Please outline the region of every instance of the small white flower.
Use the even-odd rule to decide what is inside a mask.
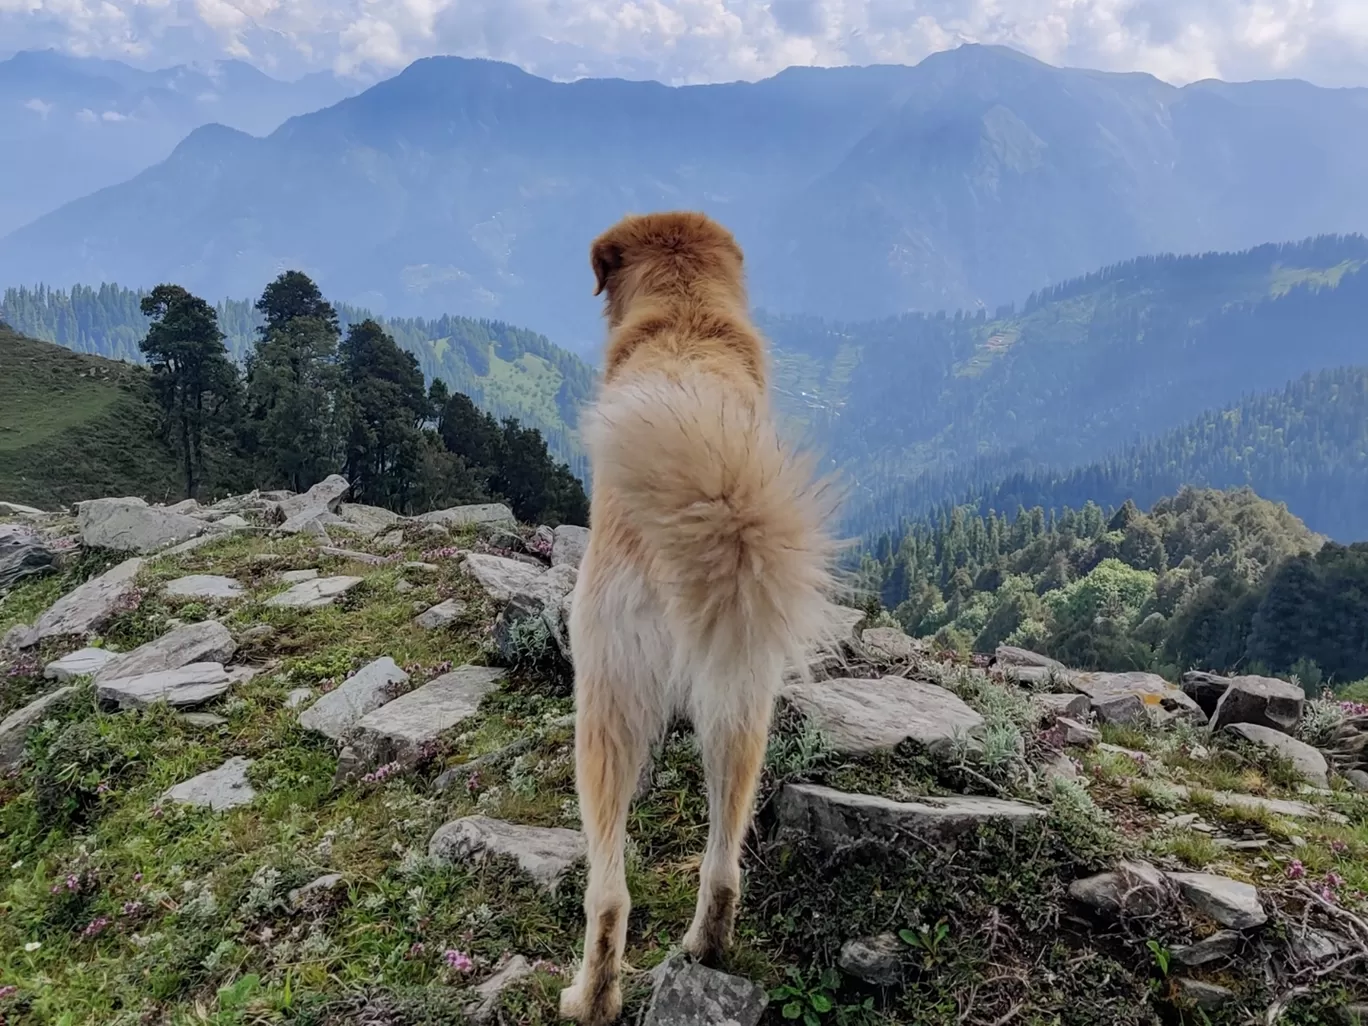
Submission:
[[[33,941],[25,944],[23,949],[27,952],[34,952],[41,948],[41,942]]]
[[[12,863],[11,868],[12,871],[16,871],[22,868],[23,862],[20,860]]]

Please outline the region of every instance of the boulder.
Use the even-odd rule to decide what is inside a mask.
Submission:
[[[862,754],[893,748],[907,739],[915,741],[934,753],[948,752],[960,739],[966,739],[981,731],[984,719],[954,694],[934,684],[895,677],[875,679],[842,678],[820,682],[789,684],[780,693],[828,738],[837,751],[846,754]]]
[[[1211,718],[1211,729],[1215,731],[1233,723],[1251,723],[1290,733],[1296,729],[1302,717],[1305,695],[1301,688],[1287,682],[1273,678],[1249,675],[1231,678],[1229,686],[1221,697]]]
[[[1166,873],[1169,880],[1177,886],[1188,903],[1220,925],[1235,930],[1244,930],[1263,925],[1267,920],[1267,915],[1260,902],[1257,890],[1251,885],[1213,874],[1211,873]]]
[[[1193,968],[1234,956],[1242,941],[1242,936],[1239,932],[1231,930],[1221,930],[1211,935],[1188,945],[1175,945],[1170,950],[1173,962],[1184,967]]]
[[[1181,685],[1184,692],[1192,698],[1209,718],[1214,715],[1217,705],[1229,686],[1231,678],[1204,671],[1189,671],[1183,674]]]
[[[549,637],[553,637],[562,629],[558,622],[562,600],[573,591],[578,572],[572,565],[562,564],[540,574],[512,591],[494,626],[493,639],[502,659],[511,663],[519,661],[525,654],[521,650],[519,628],[529,620],[540,620],[545,626]]]
[[[1172,685],[1156,674],[1134,671],[1121,673],[1091,672],[1087,673],[1073,672],[1068,677],[1069,686],[1090,698],[1094,711],[1103,722],[1134,724],[1148,721],[1166,723],[1181,719],[1196,723],[1205,723],[1207,718],[1198,705],[1180,689]]]
[[[433,606],[416,617],[414,621],[415,625],[426,630],[436,630],[447,626],[461,616],[466,608],[466,603],[458,599],[448,599]]]
[[[285,583],[294,584],[317,579],[319,576],[319,570],[315,568],[304,569],[284,571],[280,575],[280,580]]]
[[[407,682],[409,677],[390,657],[383,657],[368,664],[333,690],[322,696],[300,716],[300,723],[304,728],[322,733],[335,741],[340,741],[361,719],[393,698],[395,685]]]
[[[213,521],[217,528],[228,530],[239,530],[248,529],[252,526],[246,519],[237,514],[230,514]]]
[[[241,805],[249,804],[255,799],[255,792],[245,776],[253,761],[242,757],[233,757],[215,769],[201,774],[171,788],[162,795],[163,800],[220,811]]]
[[[183,555],[215,542],[227,536],[227,532],[217,530],[217,525],[210,525],[209,529],[198,536],[163,550],[159,554],[162,558]]]
[[[236,651],[236,644],[227,628],[214,619],[180,626],[130,652],[117,656],[106,663],[97,673],[97,682],[119,678],[125,678],[178,668],[194,663],[227,663]]]
[[[1271,750],[1290,761],[1305,780],[1314,786],[1324,788],[1329,786],[1329,767],[1324,755],[1314,747],[1273,728],[1252,723],[1237,722],[1226,725],[1225,731],[1257,745]]]
[[[34,507],[7,501],[0,501],[0,515],[11,515],[32,517],[45,515],[45,511],[39,509]]]
[[[809,836],[825,850],[832,851],[856,840],[872,838],[890,841],[911,836],[929,844],[953,847],[960,838],[989,823],[1022,825],[1042,819],[1046,810],[1011,800],[971,796],[950,796],[901,802],[873,795],[847,793],[815,784],[787,784],[781,790],[775,800],[776,829],[780,836]]]
[[[1092,707],[1091,699],[1087,695],[1076,693],[1068,694],[1046,693],[1036,693],[1031,695],[1031,700],[1042,709],[1045,718],[1068,718],[1074,720],[1082,720],[1088,716]]]
[[[81,504],[78,521],[83,544],[87,547],[142,554],[157,552],[204,534],[210,528],[204,521],[188,516],[148,506],[140,500],[124,498],[95,499]]]
[[[894,986],[901,980],[901,960],[908,947],[895,934],[887,933],[875,936],[848,940],[841,947],[837,962],[839,967],[848,974],[864,982],[877,986]]]
[[[1005,667],[1029,667],[1045,669],[1051,669],[1062,672],[1067,672],[1063,664],[1051,658],[1019,647],[1004,645],[999,645],[995,651],[995,661],[997,665]]]
[[[1115,870],[1076,880],[1069,886],[1069,894],[1072,899],[1098,912],[1114,916],[1151,916],[1161,911],[1173,902],[1173,889],[1160,871],[1148,863],[1137,861],[1122,861]]]
[[[101,648],[82,648],[47,664],[44,669],[44,678],[66,682],[78,677],[94,675],[109,662],[116,658],[116,654]]]
[[[19,623],[8,628],[0,639],[0,652],[9,651],[19,651],[37,644],[38,638],[33,628],[27,624]]]
[[[16,525],[0,524],[0,595],[3,595],[25,579],[51,572],[55,569],[57,554],[34,532],[28,528]]]
[[[29,730],[43,720],[47,714],[74,692],[73,687],[61,687],[28,703],[0,720],[0,773],[6,773],[20,765],[25,755],[25,741]]]
[[[925,648],[900,629],[889,627],[865,629],[860,636],[865,649],[875,661],[887,664],[911,663]]]
[[[38,618],[29,637],[29,644],[35,644],[45,638],[69,635],[82,636],[96,632],[105,625],[136,592],[135,579],[143,564],[141,558],[132,558],[121,563],[63,596]]]
[[[1089,726],[1067,717],[1060,717],[1055,723],[1064,730],[1064,744],[1069,745],[1090,746],[1100,743],[1102,735],[1099,731]]]
[[[756,1026],[769,1000],[765,990],[751,981],[704,967],[682,954],[676,954],[652,970],[653,992],[643,1020],[644,1026]]]
[[[305,494],[291,496],[276,502],[275,507],[283,520],[278,529],[286,534],[315,533],[332,520],[350,486],[346,479],[338,475],[332,475],[310,488]]]
[[[482,699],[495,689],[504,676],[503,671],[488,667],[462,666],[378,707],[355,722],[348,740],[361,766],[368,767],[396,761],[406,765],[416,761],[421,755],[423,747],[476,712]]]
[[[313,693],[310,688],[303,687],[292,689],[287,695],[283,703],[285,708],[292,709],[299,707],[309,701],[312,697]]]
[[[500,503],[457,506],[425,513],[415,518],[424,523],[439,525],[449,529],[473,524],[485,528],[498,528],[507,529],[516,528],[516,519],[508,506]]]
[[[401,519],[399,515],[390,510],[374,506],[342,502],[336,511],[342,522],[341,526],[349,527],[352,532],[366,538],[371,538],[394,526]]]
[[[351,576],[334,576],[330,577],[310,579],[296,584],[286,591],[267,599],[266,606],[308,609],[316,609],[332,605],[344,594],[363,581],[363,578]]]
[[[477,999],[465,1008],[465,1013],[472,1023],[483,1024],[494,1020],[501,995],[505,990],[534,973],[533,965],[522,955],[513,955],[490,977],[471,989]]]
[[[462,564],[464,569],[474,577],[491,600],[497,603],[507,603],[515,593],[533,588],[535,580],[545,572],[518,560],[480,553],[473,553],[466,556]]]
[[[1345,778],[1358,792],[1368,793],[1368,771],[1361,769],[1352,769],[1345,772]]]
[[[560,525],[552,531],[551,552],[551,562],[553,567],[567,565],[578,569],[587,550],[591,534],[588,528],[572,525]]]
[[[226,693],[232,685],[232,678],[219,662],[193,663],[177,668],[124,677],[97,680],[97,699],[103,706],[124,709],[145,709],[162,700],[174,708],[194,708]]]
[[[1171,998],[1174,1003],[1183,1007],[1193,1007],[1208,1011],[1214,1011],[1239,1001],[1235,992],[1226,987],[1210,982],[1181,977],[1171,980]]]
[[[240,582],[226,576],[201,574],[178,578],[165,584],[163,594],[169,598],[214,601],[236,601],[248,596]]]
[[[566,829],[525,826],[477,815],[462,818],[446,824],[435,832],[429,843],[429,857],[447,864],[469,861],[480,862],[490,855],[512,857],[531,878],[547,890],[553,890],[567,871],[586,854],[586,841],[580,832]]]

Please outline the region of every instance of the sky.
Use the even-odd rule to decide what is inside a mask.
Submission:
[[[762,78],[791,65],[915,63],[930,53],[966,42],[1005,44],[1055,64],[1119,71],[1144,71],[1178,84],[1204,78],[1300,77],[1324,85],[1368,85],[1368,0],[0,0],[0,53],[50,47],[76,54],[117,58],[148,68],[228,57],[243,59],[280,78],[327,70],[364,79],[388,76],[423,55],[454,54],[508,60],[545,77],[619,76],[679,83]]]

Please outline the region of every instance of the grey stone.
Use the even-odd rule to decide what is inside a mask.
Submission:
[[[113,653],[101,648],[82,648],[47,664],[44,670],[44,678],[65,682],[78,677],[95,675],[103,666],[117,657]]]
[[[373,566],[384,565],[387,561],[384,557],[368,553],[329,546],[320,547],[320,552],[324,555]]]
[[[247,520],[238,514],[230,514],[214,521],[216,527],[223,529],[236,530],[249,529],[251,526]]]
[[[560,525],[552,531],[551,560],[552,566],[568,565],[578,569],[588,548],[591,533],[588,528],[572,525]]]
[[[1176,885],[1190,904],[1222,926],[1238,930],[1244,930],[1263,925],[1267,920],[1267,915],[1260,902],[1257,890],[1253,886],[1214,874],[1202,873],[1168,873],[1168,879]]]
[[[528,621],[539,619],[545,624],[549,636],[553,637],[562,629],[558,621],[563,599],[572,592],[579,572],[570,564],[562,564],[537,575],[527,583],[514,589],[495,623],[493,634],[495,646],[505,661],[516,662],[522,655],[519,649],[518,627]]]
[[[875,659],[884,663],[907,663],[912,661],[924,650],[917,641],[898,628],[881,627],[866,629],[861,634],[861,640],[866,651]]]
[[[286,591],[276,595],[267,600],[266,605],[276,607],[315,609],[332,605],[349,590],[362,582],[363,578],[351,576],[331,576],[331,577],[311,579],[296,584]]]
[[[415,571],[423,573],[435,573],[441,569],[437,564],[419,561],[407,561],[402,564],[403,569],[409,571]]]
[[[1063,664],[1049,657],[1015,646],[999,645],[995,652],[995,659],[998,665],[1012,667],[1030,667],[1065,671]]]
[[[163,507],[167,512],[188,515],[193,514],[202,510],[200,503],[195,498],[187,498],[171,505]]]
[[[402,530],[393,530],[383,535],[375,541],[375,547],[381,551],[390,552],[397,550],[403,547],[404,541],[404,535]]]
[[[0,514],[16,515],[23,516],[44,516],[46,512],[35,507],[25,505],[6,501],[0,501]]]
[[[1058,752],[1041,765],[1041,772],[1047,780],[1063,779],[1070,780],[1077,780],[1080,776],[1079,770],[1073,759],[1063,752]]]
[[[568,662],[573,662],[570,642],[569,627],[571,611],[575,592],[571,590],[562,600],[554,617],[543,616],[554,623],[552,637],[561,656]]]
[[[1213,1011],[1236,1002],[1238,997],[1232,990],[1218,984],[1186,978],[1180,977],[1172,979],[1172,995],[1175,1003],[1187,1007],[1194,1007],[1209,1011]]]
[[[1057,725],[1063,728],[1065,733],[1064,740],[1066,745],[1091,746],[1100,743],[1101,735],[1100,731],[1067,717],[1061,717],[1056,721]]]
[[[952,796],[900,802],[878,796],[848,793],[815,784],[789,784],[782,788],[775,801],[776,827],[781,835],[797,834],[812,837],[824,850],[833,850],[853,840],[872,838],[890,840],[911,835],[927,843],[953,847],[959,838],[988,823],[1026,824],[1044,817],[1045,810],[1018,802],[990,797]]]
[[[240,632],[239,639],[242,643],[254,643],[263,641],[272,637],[276,634],[276,630],[271,624],[256,624]]]
[[[1326,962],[1351,950],[1351,943],[1344,937],[1335,933],[1305,927],[1294,919],[1288,922],[1288,945],[1293,958],[1300,964],[1317,964]]]
[[[426,630],[434,630],[447,626],[461,616],[466,608],[466,603],[458,599],[449,599],[431,607],[416,617],[414,623],[419,627]]]
[[[382,657],[367,665],[332,691],[324,695],[300,716],[300,723],[304,728],[322,733],[336,741],[341,741],[351,728],[366,715],[391,700],[395,684],[407,683],[409,676],[389,657]]]
[[[163,796],[164,800],[220,811],[234,807],[252,803],[256,793],[245,776],[253,761],[242,757],[233,757],[217,768],[199,775],[169,789]]]
[[[447,528],[458,527],[473,524],[485,527],[498,528],[516,528],[516,519],[508,506],[500,503],[488,504],[464,505],[424,513],[415,519],[428,524],[436,524]]]
[[[190,663],[178,668],[145,673],[134,676],[97,679],[97,698],[102,705],[126,709],[145,709],[162,700],[174,708],[194,708],[222,695],[230,689],[232,682],[228,673],[219,662]]]
[[[246,591],[239,582],[229,577],[218,575],[190,575],[167,582],[163,593],[170,598],[198,599],[214,601],[231,601],[246,598]]]
[[[288,898],[292,906],[297,908],[307,903],[312,899],[332,891],[344,881],[341,873],[331,873],[319,877],[310,882],[288,892]]]
[[[705,967],[678,953],[652,970],[654,988],[643,1022],[644,1026],[756,1026],[768,1002],[766,990],[750,981]]]
[[[327,521],[332,519],[350,487],[346,479],[338,475],[332,475],[310,488],[305,494],[290,497],[277,503],[276,508],[284,519],[278,529],[286,534],[313,533],[322,529]]]
[[[107,623],[120,608],[135,592],[135,579],[144,562],[141,558],[132,558],[117,565],[99,576],[88,581],[59,599],[34,622],[31,644],[49,637],[68,635],[83,636],[97,631]]]
[[[1239,947],[1243,938],[1239,932],[1231,930],[1222,930],[1188,945],[1175,945],[1169,950],[1174,963],[1189,968],[1196,967],[1231,957]]]
[[[139,500],[122,498],[92,500],[81,504],[78,519],[83,544],[88,547],[143,554],[153,553],[202,535],[209,529],[207,524],[199,519],[147,506]]]
[[[17,525],[0,524],[0,596],[25,579],[51,572],[55,569],[57,554],[31,529]]]
[[[309,688],[297,688],[291,690],[287,695],[283,703],[285,708],[290,709],[294,709],[307,702],[312,698],[312,690]]]
[[[75,691],[70,686],[59,688],[32,701],[0,720],[0,772],[7,772],[23,762],[25,741],[28,731],[43,720],[48,713]]]
[[[1138,701],[1146,719],[1160,723],[1181,719],[1194,723],[1205,723],[1207,718],[1198,705],[1180,689],[1175,687],[1156,674],[1134,671],[1122,673],[1069,673],[1068,684],[1076,691],[1088,695],[1098,716],[1106,722],[1121,723],[1133,722],[1135,704],[1126,700],[1132,697]]]
[[[228,663],[238,648],[227,628],[214,619],[177,627],[156,639],[109,661],[97,672],[96,683],[117,678],[127,678],[174,669],[196,663]]]
[[[547,828],[521,825],[477,815],[462,818],[444,825],[435,832],[429,843],[429,856],[448,865],[464,861],[481,861],[488,855],[511,856],[528,875],[545,889],[553,890],[563,875],[586,854],[586,841],[580,832],[559,828]]]
[[[369,712],[355,723],[349,741],[360,764],[368,768],[393,761],[409,764],[419,759],[423,746],[476,712],[481,701],[504,677],[503,671],[489,667],[463,666],[427,683]]]
[[[178,718],[188,725],[206,729],[214,728],[225,725],[229,722],[227,718],[215,714],[202,712],[184,712],[178,714]]]
[[[282,572],[279,576],[281,581],[285,583],[295,584],[318,579],[319,575],[319,570],[315,568],[309,568],[307,569],[291,570]]]
[[[1231,679],[1229,686],[1221,698],[1211,719],[1211,729],[1215,731],[1233,723],[1253,723],[1289,733],[1296,729],[1302,717],[1305,695],[1301,688],[1279,679],[1257,676],[1239,676]]]
[[[535,580],[544,572],[517,560],[480,553],[472,553],[464,558],[463,566],[477,581],[492,600],[499,603],[507,603],[515,593],[532,587]]]
[[[370,538],[395,525],[400,519],[399,515],[390,510],[380,507],[342,502],[336,510],[342,521],[356,533],[364,537]]]
[[[488,1023],[494,1019],[502,993],[511,986],[534,973],[533,965],[522,955],[514,955],[495,973],[472,989],[477,999],[465,1008],[465,1013],[473,1023],[479,1024]]]
[[[1115,870],[1076,880],[1069,887],[1069,897],[1099,912],[1116,916],[1153,916],[1172,903],[1173,889],[1160,871],[1148,863],[1137,861],[1122,861]]]
[[[1358,791],[1368,793],[1368,771],[1361,769],[1352,769],[1345,772],[1344,776]]]
[[[394,586],[394,591],[399,594],[407,594],[417,589],[416,586],[408,580],[399,580]]]
[[[1224,728],[1226,732],[1240,737],[1250,742],[1273,751],[1292,762],[1299,774],[1315,787],[1328,787],[1329,766],[1323,754],[1312,746],[1273,728],[1251,723],[1231,723]]]
[[[871,937],[851,939],[845,942],[839,952],[837,963],[844,972],[865,982],[878,986],[893,986],[900,981],[901,959],[907,947],[895,934],[887,933]]]
[[[1149,710],[1144,701],[1137,695],[1121,695],[1095,700],[1091,704],[1092,711],[1100,723],[1119,726],[1142,727],[1150,722]]]
[[[17,651],[25,649],[37,644],[38,638],[34,628],[27,624],[20,623],[10,627],[0,639],[0,651],[10,650]]]
[[[183,555],[208,545],[228,536],[228,532],[217,530],[217,525],[208,525],[206,531],[200,535],[161,551],[157,554],[162,558]]]
[[[950,691],[933,684],[896,677],[866,680],[845,678],[822,682],[791,684],[780,693],[829,739],[839,753],[863,754],[895,747],[910,738],[934,753],[946,752],[958,741],[979,733],[983,726],[983,718]]]
[[[1031,695],[1032,701],[1040,707],[1047,717],[1062,717],[1078,720],[1085,718],[1091,710],[1091,700],[1085,695],[1077,693],[1064,694],[1054,693],[1037,693]]]
[[[1187,671],[1182,678],[1182,688],[1203,710],[1209,717],[1213,716],[1220,700],[1229,686],[1231,678],[1206,671]]]

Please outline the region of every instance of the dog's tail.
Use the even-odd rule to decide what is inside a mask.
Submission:
[[[835,547],[826,527],[838,499],[831,481],[815,481],[811,457],[796,456],[782,444],[766,406],[717,377],[705,376],[685,382],[661,376],[608,387],[584,424],[597,486],[613,489],[622,500],[629,519],[640,534],[674,634],[680,670],[723,674],[748,672],[776,678],[785,664],[805,670],[807,655],[829,630]]]

